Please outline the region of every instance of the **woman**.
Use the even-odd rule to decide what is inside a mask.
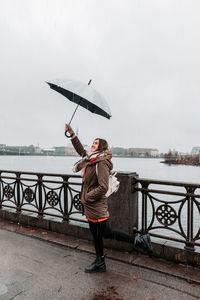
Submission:
[[[74,172],[82,171],[83,183],[82,188],[81,201],[84,207],[84,213],[89,223],[89,227],[93,237],[96,254],[96,259],[92,264],[85,268],[85,272],[89,273],[94,272],[105,272],[106,268],[104,255],[103,238],[109,238],[121,241],[131,242],[136,246],[141,247],[147,251],[150,257],[152,256],[152,249],[149,235],[145,235],[141,236],[137,235],[130,235],[119,230],[112,230],[109,225],[108,220],[109,216],[107,199],[105,195],[108,189],[109,175],[113,167],[113,165],[111,161],[112,155],[107,143],[104,139],[96,138],[91,147],[91,152],[87,153],[76,135],[70,125],[66,124],[65,129],[71,136],[71,140],[74,147],[77,152],[83,158],[73,168]]]

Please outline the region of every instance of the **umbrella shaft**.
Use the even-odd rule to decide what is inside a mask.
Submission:
[[[70,125],[75,114],[78,108],[78,107],[80,104],[82,100],[82,98],[81,98],[72,116],[68,124]],[[92,80],[91,78],[88,83],[89,86]],[[73,96],[74,98],[74,93]]]
[[[71,118],[68,124],[70,125],[77,110],[81,102],[82,98],[81,98],[77,106],[76,105],[76,109],[74,111],[74,113],[73,113]]]

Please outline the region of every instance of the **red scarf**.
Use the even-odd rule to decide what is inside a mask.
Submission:
[[[90,159],[90,163],[92,163],[101,157],[98,157]]]

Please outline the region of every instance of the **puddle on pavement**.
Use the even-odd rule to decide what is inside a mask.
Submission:
[[[5,294],[5,292],[6,294],[8,290],[6,286],[6,285],[0,283],[0,296]]]

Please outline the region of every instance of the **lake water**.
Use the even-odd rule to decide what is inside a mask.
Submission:
[[[161,163],[162,159],[144,158],[113,158],[114,170],[119,171],[125,171],[136,172],[140,177],[145,178],[165,180],[174,181],[180,181],[196,183],[200,183],[200,167],[196,166],[180,165],[169,165]],[[67,174],[72,174],[72,167],[75,162],[80,159],[77,157],[63,157],[41,156],[0,156],[0,169],[3,170],[21,171],[36,172],[58,173]]]

